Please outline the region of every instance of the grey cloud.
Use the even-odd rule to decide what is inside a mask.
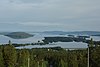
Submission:
[[[24,29],[37,27],[41,26],[40,27],[46,26],[45,27],[49,26],[47,27],[49,28],[45,28],[51,30],[54,28],[58,29],[56,28],[63,30],[69,29],[70,30],[75,30],[73,29],[79,30],[77,29],[81,30],[85,30],[90,29],[91,31],[91,28],[95,30],[99,30],[100,27],[97,25],[100,25],[99,22],[100,22],[99,17],[100,19],[100,7],[99,9],[100,3],[99,5],[100,0],[76,0],[78,1],[74,0],[5,0],[7,1],[3,0],[0,0],[0,24],[3,23],[12,23],[20,25],[21,24],[22,28],[21,26],[22,30],[24,27]],[[86,25],[85,29],[84,26],[84,25]],[[54,26],[58,26],[57,28]],[[95,23],[93,24],[90,23]],[[71,27],[76,27],[74,28]]]
[[[21,2],[28,3],[40,3],[46,0],[20,0]]]

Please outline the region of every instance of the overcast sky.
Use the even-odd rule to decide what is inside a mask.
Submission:
[[[58,31],[100,31],[100,0],[0,0],[0,31],[55,31],[53,30]]]

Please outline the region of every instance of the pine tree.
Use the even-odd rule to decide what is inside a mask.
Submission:
[[[5,47],[4,45],[3,53],[4,57],[3,55],[4,59],[5,65],[7,67],[15,67],[16,63],[16,50],[14,46],[12,45],[6,45]]]
[[[91,38],[89,45],[89,47],[93,47],[94,43],[93,44],[93,39]]]
[[[11,39],[10,41],[9,39],[8,45],[12,45]]]
[[[2,50],[3,49],[1,45],[0,48],[0,67],[4,67],[4,62]]]
[[[28,67],[29,59],[28,61],[29,57],[29,53],[28,50],[24,49],[20,50],[20,51],[18,55],[18,67]]]

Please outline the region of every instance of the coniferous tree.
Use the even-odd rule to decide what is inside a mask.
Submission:
[[[23,49],[19,51],[18,58],[18,67],[28,67],[28,64],[30,64],[29,57],[29,51],[25,49]]]
[[[4,46],[3,52],[4,62],[6,67],[15,67],[16,65],[16,50],[14,46],[12,45],[8,45]]]
[[[0,46],[0,67],[4,67],[4,62],[3,55],[3,51],[2,53],[3,48],[4,47]]]

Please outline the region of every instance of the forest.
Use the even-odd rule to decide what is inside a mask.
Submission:
[[[6,45],[1,45],[0,48],[0,67],[87,67],[88,59],[88,51],[87,49],[77,50],[71,50],[67,49],[67,50],[63,48],[59,47],[49,48],[41,48],[25,49],[17,49],[10,43]],[[90,59],[89,57],[90,64],[89,62],[90,67],[100,67],[100,48],[99,44],[98,46],[93,46],[93,42],[92,41],[89,45],[89,53],[90,51],[89,55]]]
[[[30,34],[25,32],[14,32],[10,33],[4,35],[14,39],[24,39],[27,38],[32,37],[34,36]]]

